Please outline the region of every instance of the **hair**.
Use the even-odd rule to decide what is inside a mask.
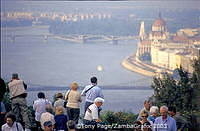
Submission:
[[[5,117],[5,118],[9,118],[12,119],[13,122],[16,121],[16,116],[12,113],[7,113]]]
[[[63,94],[61,93],[57,93],[56,96],[56,98],[63,98]]]
[[[141,113],[141,117],[143,114],[146,114],[148,118],[149,115],[148,112],[144,111]]]
[[[95,77],[93,77],[90,79],[91,83],[97,83],[97,78]]]
[[[168,110],[168,111],[172,111],[172,112],[176,113],[176,108],[172,106],[173,107],[169,107]]]
[[[151,102],[149,100],[145,100],[144,103],[144,104],[149,103]]]
[[[159,112],[159,108],[156,106],[152,106],[150,109],[150,114],[157,113]]]
[[[73,120],[69,120],[67,123],[68,130],[69,129],[75,129],[75,122]]]
[[[56,107],[55,115],[56,114],[57,115],[64,114],[64,108],[61,106],[60,106]]]
[[[161,106],[160,109],[166,109],[164,110],[168,111],[168,107],[166,106]]]
[[[13,73],[12,75],[12,79],[18,79],[19,78],[17,73]]]
[[[39,92],[38,94],[38,98],[45,98],[45,94],[43,92]]]
[[[74,82],[70,84],[70,88],[73,89],[77,89],[78,87],[78,83]]]

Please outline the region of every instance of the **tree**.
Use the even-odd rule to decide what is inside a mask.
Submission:
[[[191,84],[190,79],[187,72],[185,72],[182,68],[178,68],[180,69],[177,69],[179,75],[179,79],[175,79],[172,75],[166,74],[162,77],[164,78],[156,78],[156,76],[153,80],[152,86],[151,86],[154,90],[154,94],[153,96],[154,100],[154,104],[159,106],[163,105],[170,106],[174,106],[181,112],[186,112],[184,111],[191,112],[192,104],[191,105],[192,94],[193,92]]]

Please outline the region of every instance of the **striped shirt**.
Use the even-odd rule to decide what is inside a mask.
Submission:
[[[94,99],[98,97],[104,98],[101,88],[97,86],[92,85],[87,85],[89,86],[86,86],[83,90],[81,94],[81,96],[86,96],[86,101],[88,102],[92,102],[90,103],[94,102]],[[92,87],[93,88],[91,89],[86,93],[85,92],[90,88]],[[95,86],[93,87],[91,86]]]

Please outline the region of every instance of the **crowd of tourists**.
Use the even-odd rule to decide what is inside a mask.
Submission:
[[[70,84],[70,88],[65,94],[59,93],[56,94],[56,100],[52,102],[48,100],[43,92],[38,92],[37,97],[38,97],[33,103],[32,108],[34,112],[33,114],[27,105],[27,86],[24,81],[19,78],[18,74],[14,73],[10,82],[6,85],[1,78],[0,110],[0,125],[2,131],[72,131],[81,130],[92,131],[90,130],[98,131],[102,131],[107,130],[96,125],[102,125],[106,124],[100,119],[100,114],[104,101],[104,97],[101,88],[97,84],[97,78],[95,77],[90,78],[91,84],[87,85],[80,93],[78,89],[79,85],[75,82]],[[144,131],[146,130],[149,131],[153,130],[158,131],[173,131],[182,130],[186,127],[185,122],[177,112],[175,107],[160,106],[160,110],[157,106],[152,106],[150,101],[144,101],[144,107],[139,113],[137,120],[132,122],[134,126],[133,130]],[[6,110],[3,100],[3,96],[6,91],[8,91],[10,96],[11,104],[11,110],[9,111]],[[85,97],[84,114],[83,119],[80,123],[80,105],[84,96]],[[80,124],[83,126],[76,127]],[[30,119],[34,117],[34,120]],[[35,126],[32,124],[35,123]]]

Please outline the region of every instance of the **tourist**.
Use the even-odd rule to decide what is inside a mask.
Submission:
[[[27,103],[25,98],[27,97],[27,93],[26,92],[27,86],[24,82],[23,80],[19,79],[18,74],[16,74],[16,73],[12,75],[12,79],[8,84],[8,89],[10,93],[11,104],[13,113],[16,115],[17,121],[20,121],[20,116],[22,116],[22,120],[25,124],[25,131],[30,131],[31,125],[31,120],[30,122],[31,115],[29,111],[28,112],[28,108]]]
[[[56,124],[55,122],[55,127],[56,131],[60,130],[65,131],[68,129],[67,126],[68,117],[65,115],[64,114],[64,107],[62,106],[58,106],[57,108],[56,106],[56,110],[55,117],[54,117]]]
[[[93,105],[93,101],[95,100],[95,98],[99,97],[104,98],[104,96],[103,96],[101,88],[97,86],[97,78],[95,77],[93,77],[90,79],[91,83],[91,84],[85,87],[82,92],[81,94],[82,96],[86,96],[85,103],[85,113],[87,109],[92,103]]]
[[[150,109],[150,117],[149,115],[148,120],[152,122],[153,124],[155,120],[158,116],[159,110],[160,109],[156,106],[152,106]]]
[[[169,107],[164,106],[160,107],[160,112],[161,116],[157,118],[156,119],[154,123],[154,129],[157,131],[177,131],[176,123],[175,119],[169,116],[168,115],[168,108]]]
[[[2,126],[1,130],[4,131],[24,131],[24,130],[21,124],[17,122],[16,121],[16,116],[14,114],[8,113],[6,116],[6,123]]]
[[[174,107],[169,107],[168,112],[168,114],[176,120],[177,130],[180,131],[184,131],[184,129],[185,129],[187,125],[187,121],[179,114],[181,113],[176,112],[176,108]]]
[[[51,102],[47,99],[45,98],[45,94],[42,92],[39,92],[38,95],[37,93],[38,99],[34,101],[33,106],[34,111],[35,109],[35,119],[37,124],[38,130],[42,130],[41,129],[40,119],[43,112],[44,114],[46,111],[46,107],[47,105],[51,105]]]
[[[84,117],[84,123],[87,125],[94,124],[93,122],[97,123],[101,122],[100,118],[99,115],[100,117],[98,110],[99,112],[99,108],[103,105],[104,101],[104,99],[100,97],[97,97],[96,99],[95,97],[94,104],[90,105],[87,110]]]
[[[64,106],[65,99],[64,101],[63,97],[63,94],[61,93],[57,93],[56,96],[56,101],[54,103],[54,108],[58,107],[59,106],[65,107]]]
[[[149,112],[151,105],[149,101],[145,100],[144,103],[144,107],[140,112],[137,119],[138,120],[142,119],[141,118],[141,113],[146,112],[148,112],[149,115]]]
[[[147,120],[148,116],[148,112],[145,112],[145,111],[141,113],[141,120],[140,121],[142,126],[141,127],[142,131],[151,131],[151,123]]]
[[[44,131],[53,131],[53,125],[51,121],[48,121],[44,122],[43,127],[44,125]]]
[[[53,113],[53,109],[51,105],[46,105],[45,109],[46,111],[44,114],[43,112],[40,119],[40,123],[43,130],[44,130],[44,123],[48,121],[51,121],[53,126],[54,126],[55,122],[54,116]]]
[[[80,107],[81,97],[79,90],[78,92],[78,84],[75,82],[74,82],[70,85],[70,89],[66,94],[65,98],[67,101],[67,112],[69,119],[69,120],[73,120],[77,125],[78,123],[80,111]]]

